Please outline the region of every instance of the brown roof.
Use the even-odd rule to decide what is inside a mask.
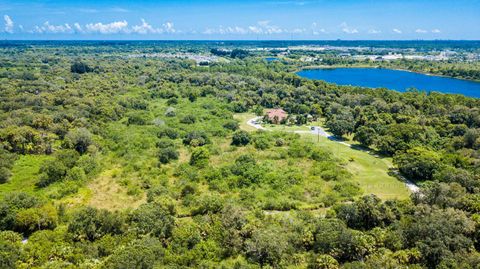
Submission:
[[[267,111],[267,114],[270,119],[273,119],[276,115],[278,119],[281,120],[287,117],[287,112],[286,112],[282,109],[271,109]]]

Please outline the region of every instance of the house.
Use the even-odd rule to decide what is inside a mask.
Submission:
[[[286,112],[282,109],[271,109],[266,111],[265,119],[269,122],[274,124],[278,124],[284,122],[287,118],[287,112]]]

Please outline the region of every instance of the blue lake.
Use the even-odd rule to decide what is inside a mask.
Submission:
[[[387,69],[371,68],[337,68],[335,69],[321,69],[303,70],[297,73],[301,77],[318,80],[322,80],[340,85],[348,85],[375,88],[386,88],[403,92],[410,88],[415,88],[424,91],[433,91],[445,93],[462,94],[466,96],[480,98],[480,82],[428,75],[411,72]]]
[[[275,57],[266,57],[268,58],[263,58],[268,62],[270,62],[279,60],[279,58]]]

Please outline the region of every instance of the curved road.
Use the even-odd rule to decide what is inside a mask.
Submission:
[[[316,126],[312,126],[312,129],[309,131],[294,131],[294,133],[298,133],[318,135],[325,137],[340,144],[350,147],[351,147],[351,145],[342,141],[339,140],[334,136],[326,132],[322,127]],[[420,189],[415,183],[414,183],[403,176],[397,171],[394,171],[395,175],[405,182],[406,187],[412,192],[415,193],[421,190]],[[271,131],[260,125],[259,121],[263,117],[256,117],[247,121],[248,125],[257,129],[262,130]]]

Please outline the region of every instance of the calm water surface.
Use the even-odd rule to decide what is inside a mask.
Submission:
[[[270,62],[279,60],[279,58],[275,57],[265,57],[267,58],[263,58],[268,62]]]
[[[404,71],[374,68],[338,68],[334,69],[320,69],[304,70],[297,73],[299,76],[311,79],[321,80],[342,85],[349,85],[376,88],[386,88],[403,92],[410,88],[414,88],[426,91],[435,91],[445,93],[462,94],[466,96],[480,98],[480,82],[470,81],[458,79],[434,76]]]

